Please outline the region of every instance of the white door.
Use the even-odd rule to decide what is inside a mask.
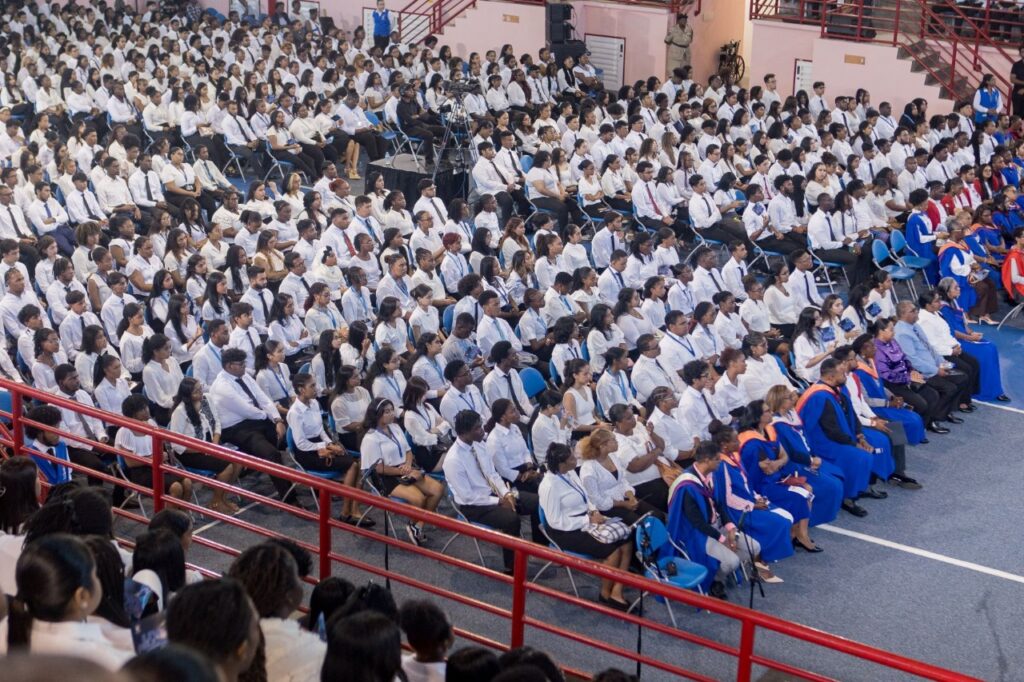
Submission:
[[[597,70],[606,89],[614,91],[619,89],[623,84],[625,38],[597,35],[588,33],[584,35],[587,48],[590,52],[590,61]]]

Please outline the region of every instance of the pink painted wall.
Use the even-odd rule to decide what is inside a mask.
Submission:
[[[925,74],[911,71],[911,61],[897,58],[897,48],[891,46],[850,42],[820,37],[820,30],[812,27],[796,26],[770,21],[754,21],[753,25],[749,81],[753,84],[760,84],[765,73],[776,73],[779,92],[785,95],[793,93],[794,65],[796,59],[809,59],[813,61],[812,79],[825,81],[828,100],[839,94],[853,95],[858,87],[865,87],[870,91],[872,100],[876,104],[884,100],[892,103],[894,111],[902,111],[904,105],[914,98],[923,97],[941,110],[951,109],[952,101],[939,99],[939,87],[925,85]],[[864,63],[848,63],[847,59],[860,60]]]
[[[663,40],[671,23],[670,15],[664,8],[642,7],[591,1],[573,2],[576,13],[576,29],[581,38],[586,33],[625,38],[624,81],[630,82],[653,75],[664,77],[667,53]]]
[[[476,8],[470,10],[447,26],[439,36],[440,43],[450,45],[455,55],[467,56],[474,51],[483,53],[491,49],[497,49],[507,42],[514,46],[517,54],[528,53],[535,55],[546,42],[546,30],[545,7],[539,6],[487,1],[478,3]]]

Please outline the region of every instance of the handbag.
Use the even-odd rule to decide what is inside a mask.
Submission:
[[[683,469],[676,464],[666,462],[660,457],[654,461],[664,482],[670,486],[676,479],[679,476],[683,473]]]
[[[627,539],[631,533],[630,529],[622,520],[614,518],[608,518],[602,523],[589,523],[582,529],[596,540],[604,544],[611,544],[621,542]]]

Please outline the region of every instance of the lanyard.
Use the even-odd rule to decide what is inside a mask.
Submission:
[[[573,482],[564,474],[557,474],[558,478],[561,480],[573,490],[579,494],[583,500],[586,505],[588,501],[585,491],[579,486],[578,486]]]
[[[385,374],[381,374],[382,378],[386,381],[400,399],[402,393],[399,388],[397,380],[390,376]]]
[[[615,378],[617,382],[624,400],[627,405],[630,401],[631,396],[626,386],[623,372],[615,373],[608,373]]]
[[[269,368],[272,374],[276,380],[283,393],[286,398],[288,397],[288,391],[285,386],[282,375],[280,365],[277,369]]]
[[[475,405],[475,399],[472,394],[468,387],[467,390],[459,395],[459,399],[463,401],[470,409],[470,410],[475,412],[477,409]]]
[[[680,345],[687,349],[692,355],[696,355],[691,342],[687,339],[682,337],[678,337],[674,334],[668,332],[667,334],[669,338],[670,338]]]
[[[390,424],[387,431],[381,432],[386,437],[395,445],[400,458],[402,456],[403,450],[397,438],[392,434]],[[381,453],[383,456],[383,448],[381,448]],[[381,431],[378,429],[379,433]]]

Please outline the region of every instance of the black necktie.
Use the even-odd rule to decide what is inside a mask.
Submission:
[[[503,184],[507,186],[508,182],[504,176],[498,168],[496,164],[493,159],[489,161],[494,168],[499,178]]]
[[[709,270],[709,275],[711,278],[716,288],[719,292],[723,291],[722,287],[721,286],[718,282],[714,275],[714,271],[713,270]]]
[[[154,201],[149,179],[148,173],[144,174],[146,194],[147,198],[150,202]]]
[[[235,379],[235,380],[242,389],[251,401],[254,406],[259,409],[262,409],[259,404],[254,394],[244,381],[243,377],[239,377]]]
[[[829,231],[832,241],[837,241],[834,233],[833,228],[830,217],[826,214],[825,218],[827,222]]]
[[[717,419],[717,418],[712,409],[706,396],[702,391],[700,394],[703,402],[711,419],[713,420]]]
[[[310,286],[303,277],[299,277],[300,281],[304,287],[307,293],[308,294],[310,290]]]
[[[247,142],[251,141],[251,138],[245,127],[237,114],[233,118],[235,119],[241,133],[243,137]]]
[[[28,238],[22,231],[16,219],[15,215],[11,206],[8,206],[7,209],[11,219],[13,227],[18,237],[23,239]]]
[[[517,398],[512,379],[511,374],[505,375],[505,380],[508,385],[511,400],[521,414],[528,414],[528,412],[523,409]]]
[[[86,193],[82,191],[81,197],[82,195],[83,204],[86,210],[88,217],[94,220],[100,220],[99,216],[95,214],[90,205],[88,201],[88,197]]]
[[[265,298],[262,295],[262,290],[257,293],[264,313],[264,321],[269,323],[269,308]]]

